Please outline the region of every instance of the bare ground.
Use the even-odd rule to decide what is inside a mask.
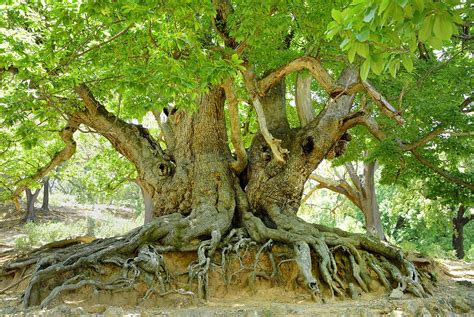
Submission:
[[[113,293],[104,291],[98,292],[86,287],[75,293],[65,294],[57,299],[49,309],[41,310],[35,307],[25,310],[21,308],[21,295],[27,280],[16,283],[27,275],[15,277],[0,276],[0,316],[193,316],[474,316],[474,264],[460,261],[440,260],[434,268],[438,281],[432,291],[434,296],[422,299],[404,295],[400,298],[391,298],[389,293],[381,291],[377,294],[363,294],[358,300],[331,300],[324,303],[314,303],[309,295],[297,284],[296,272],[293,284],[273,285],[265,281],[258,281],[252,291],[248,286],[247,277],[237,277],[233,287],[224,287],[217,276],[210,277],[212,292],[211,299],[205,302],[188,293],[173,293],[163,296],[151,295],[146,302],[141,295],[146,285],[137,285],[133,291]],[[70,223],[86,218],[92,218],[99,222],[113,215],[116,221],[125,225],[133,216],[133,211],[105,208],[92,208],[88,206],[70,206],[58,208],[53,207],[51,212],[38,213],[38,222],[55,221],[65,223]],[[10,209],[3,208],[0,212],[0,265],[19,253],[14,248],[16,239],[22,235],[22,226],[21,215],[16,214]],[[168,266],[175,267],[177,271],[184,270],[194,256],[189,254],[172,254],[166,257]]]

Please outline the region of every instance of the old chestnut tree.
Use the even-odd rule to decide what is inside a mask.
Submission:
[[[367,292],[375,279],[388,290],[396,287],[420,297],[426,293],[416,267],[396,248],[371,237],[307,223],[296,216],[306,180],[322,161],[342,154],[349,130],[356,126],[367,126],[371,132],[404,123],[399,112],[370,80],[371,76],[396,75],[402,67],[411,72],[414,58],[443,48],[464,24],[463,1],[262,1],[136,1],[30,2],[12,1],[1,6],[0,30],[1,114],[2,125],[23,133],[21,140],[33,154],[43,155],[44,166],[20,177],[4,175],[2,186],[10,199],[15,200],[25,189],[71,157],[76,149],[74,134],[84,132],[101,134],[135,167],[137,180],[148,200],[150,222],[123,237],[70,246],[58,252],[48,250],[8,264],[6,270],[35,266],[23,300],[25,306],[38,305],[47,306],[59,293],[89,285],[101,289],[127,288],[144,272],[153,273],[164,291],[168,288],[162,254],[176,251],[197,251],[197,260],[189,266],[189,278],[196,281],[195,290],[202,297],[209,296],[208,274],[214,257],[227,246],[255,242],[270,250],[272,244],[286,245],[299,268],[306,288],[315,296],[347,296],[354,285]],[[107,282],[82,274],[107,263],[130,271],[122,277]],[[41,137],[46,131],[58,131],[64,145],[45,157]],[[161,133],[155,136],[137,122],[146,114],[153,114]],[[40,285],[55,280],[48,296],[41,296]],[[6,153],[19,144],[5,141],[2,146]],[[297,112],[298,124],[290,124],[288,113]],[[247,129],[251,120],[257,120],[258,130]],[[56,278],[61,272],[65,275],[63,281]],[[3,131],[13,141],[14,136]]]

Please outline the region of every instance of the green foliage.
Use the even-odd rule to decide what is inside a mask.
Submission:
[[[408,1],[391,1],[353,0],[350,5],[341,10],[332,9],[331,14],[333,21],[328,24],[327,37],[331,39],[338,35],[343,39],[339,47],[346,53],[351,64],[357,54],[363,61],[360,70],[361,78],[365,80],[369,74],[370,70],[376,75],[380,75],[384,69],[387,69],[394,78],[402,65],[409,72],[413,72],[413,59],[420,45],[425,45],[436,50],[442,49],[444,44],[454,35],[458,33],[458,28],[466,22],[462,20],[467,18],[467,13],[470,8],[468,2],[457,0],[440,2],[436,1],[414,0]]]

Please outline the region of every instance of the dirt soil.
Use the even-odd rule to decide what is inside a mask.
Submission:
[[[86,287],[77,292],[63,295],[54,301],[50,308],[44,310],[34,307],[26,310],[21,307],[21,296],[28,280],[19,281],[29,273],[24,271],[24,276],[0,276],[0,316],[234,316],[474,316],[474,264],[461,261],[438,260],[433,270],[438,280],[432,291],[433,295],[428,298],[420,299],[404,294],[400,296],[386,292],[363,294],[356,300],[343,300],[337,299],[315,303],[298,283],[298,279],[292,264],[288,263],[287,275],[293,275],[291,279],[293,283],[287,282],[282,285],[274,285],[263,279],[258,279],[251,289],[248,284],[248,274],[235,276],[232,287],[224,287],[217,273],[210,275],[211,296],[209,301],[198,300],[193,294],[184,291],[160,297],[153,294],[143,301],[143,295],[147,288],[143,283],[136,285],[135,290],[114,293],[103,291],[98,292]],[[113,215],[119,223],[130,221],[134,213],[112,208],[95,208],[93,212],[86,206],[52,208],[52,212],[38,213],[38,222],[55,221],[67,223],[90,217],[98,221]],[[0,265],[19,253],[15,248],[15,239],[22,235],[22,226],[21,215],[16,214],[12,209],[4,206],[0,211]],[[183,271],[195,255],[182,253],[166,255],[167,266]],[[179,285],[186,286],[182,279]],[[254,261],[251,257],[243,260]],[[234,266],[238,269],[236,260]]]

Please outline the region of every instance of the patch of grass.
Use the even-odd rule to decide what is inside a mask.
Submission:
[[[70,223],[56,222],[52,221],[43,223],[26,223],[22,229],[22,235],[15,240],[15,245],[17,249],[26,250],[34,248],[54,241],[86,235],[91,235],[100,238],[115,236],[124,234],[144,223],[143,218],[139,217],[133,220],[126,220],[118,219],[110,214],[104,219],[98,220],[91,218],[80,219]]]

